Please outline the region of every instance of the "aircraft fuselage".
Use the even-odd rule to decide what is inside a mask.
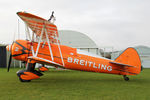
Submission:
[[[115,66],[108,62],[112,61],[112,60],[101,57],[97,55],[94,55],[85,51],[79,50],[75,48],[67,47],[69,46],[60,45],[61,52],[59,50],[58,45],[54,44],[50,44],[51,46],[52,51],[53,55],[53,61],[57,63],[62,65],[63,63],[61,57],[61,55],[62,54],[63,59],[64,63],[64,66],[62,67],[69,69],[78,70],[103,73],[119,74],[123,74],[124,73],[117,70],[114,69],[119,66]],[[12,48],[12,54],[13,58],[19,60],[27,62],[27,58],[30,56],[34,56],[33,53],[33,52],[36,53],[36,51],[38,43],[36,42],[31,43],[31,42],[24,40],[17,40],[13,43]],[[37,54],[37,57],[43,58],[48,60],[52,61],[51,54],[50,56],[50,51],[47,43],[43,44],[42,42],[41,45]],[[32,51],[31,49],[31,45],[33,49]]]

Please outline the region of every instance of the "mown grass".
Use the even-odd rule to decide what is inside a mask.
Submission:
[[[72,71],[68,70],[62,71],[54,70],[54,69],[47,72],[44,72],[44,77],[43,75],[40,79],[32,80],[31,82],[27,83],[21,83],[16,75],[17,68],[11,68],[9,74],[4,68],[0,68],[0,100],[150,100],[150,69],[144,69],[142,73],[136,76],[130,76],[130,81],[127,82],[123,80],[122,76],[108,74],[96,73],[88,72]]]

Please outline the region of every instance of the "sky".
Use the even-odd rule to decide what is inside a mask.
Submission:
[[[56,22],[55,23],[57,26],[58,30],[71,30],[78,31],[85,34],[95,41],[95,42],[100,48],[103,47],[113,47],[115,50],[119,50],[124,49],[128,47],[132,47],[140,45],[149,46],[150,48],[150,0],[1,0],[0,3],[0,43],[4,43],[9,44],[15,39],[17,38],[18,30],[21,35],[21,36],[25,37],[25,27],[23,22],[16,14],[16,12],[20,11],[24,11],[37,15],[46,19],[49,19],[50,16],[52,11],[56,12],[54,14],[56,18]],[[19,31],[18,28],[18,22],[19,24]]]

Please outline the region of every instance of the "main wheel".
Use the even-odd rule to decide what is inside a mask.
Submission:
[[[125,81],[129,81],[129,77],[128,77],[125,75],[123,76]]]
[[[21,78],[21,75],[24,75],[24,72],[26,72],[26,70],[20,70],[17,72],[17,76],[18,76],[20,81],[23,82],[30,82],[32,80],[25,80]]]
[[[40,76],[44,75],[37,71],[29,71],[25,70],[21,70],[17,72],[17,76],[18,76],[20,81],[23,82],[30,82],[31,80],[40,78]]]
[[[30,82],[32,80],[24,80],[19,77],[19,80],[22,82]]]

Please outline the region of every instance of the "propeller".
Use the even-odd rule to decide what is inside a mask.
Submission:
[[[12,59],[12,57],[11,53],[10,53],[8,66],[7,69],[8,67],[7,72],[9,72],[10,67]]]
[[[8,49],[6,50],[10,52],[9,60],[7,68],[7,72],[9,72],[10,67],[12,60],[12,47],[14,43],[16,35],[15,33],[17,32],[14,32],[13,36],[14,34],[13,39],[13,40],[11,45],[7,45],[6,49]],[[19,37],[19,19],[18,21],[18,39]]]
[[[7,68],[7,72],[9,72],[10,67],[12,60],[12,47],[15,41],[16,34],[15,33],[17,32],[14,32],[13,41],[11,45],[7,45],[6,49],[8,50],[6,51],[10,51],[10,52],[9,60]],[[20,25],[19,20],[18,18],[18,20],[18,40],[20,37],[20,28],[19,23]]]
[[[9,60],[7,68],[7,72],[9,72],[10,67],[12,59],[12,47],[14,42],[10,45],[9,45],[6,47],[7,51],[11,51],[10,52]]]

